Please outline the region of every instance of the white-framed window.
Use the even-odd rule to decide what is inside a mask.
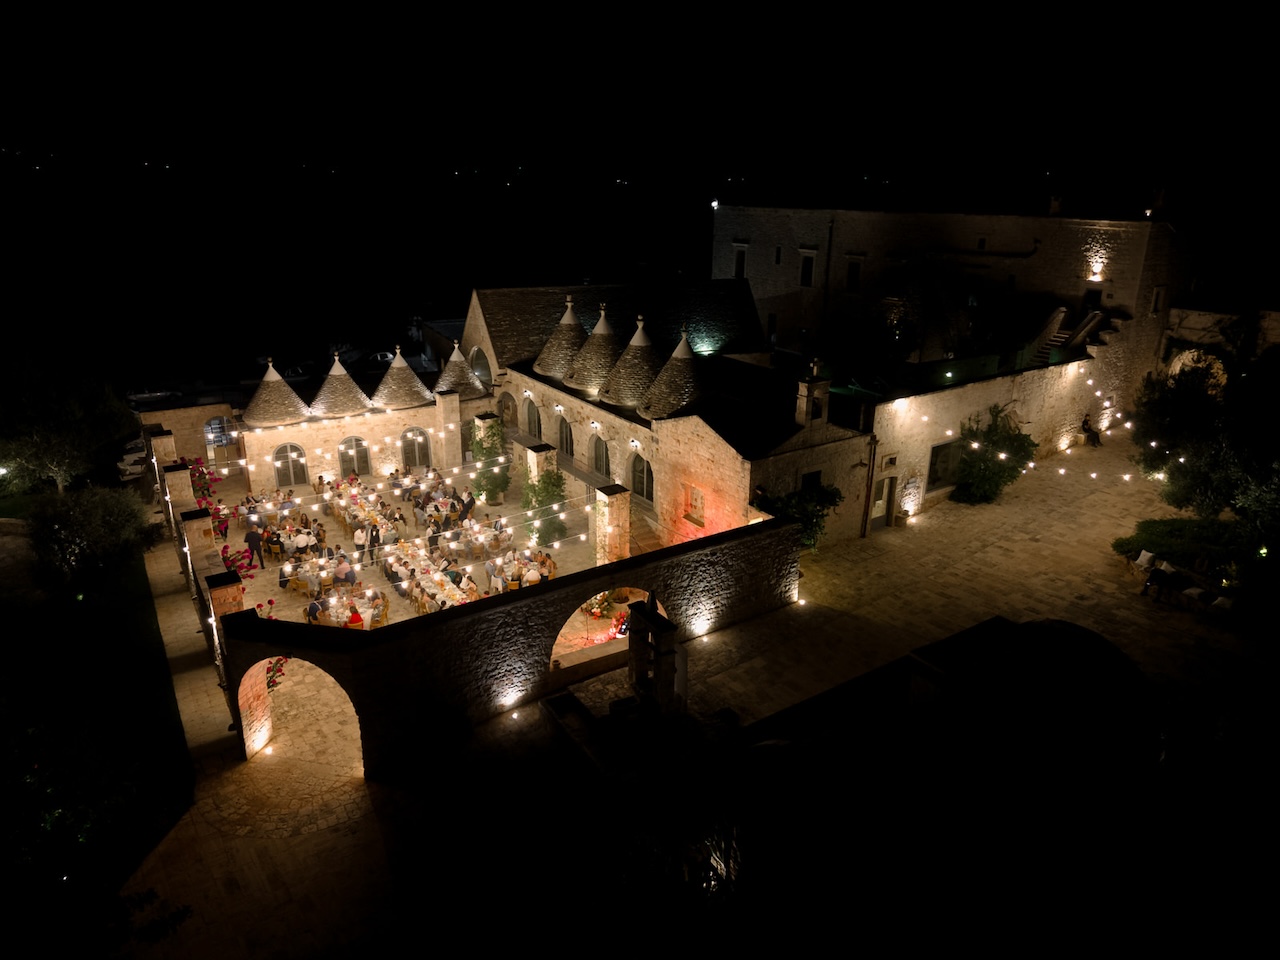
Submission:
[[[305,451],[297,444],[288,443],[278,446],[273,455],[277,487],[284,489],[300,486],[305,486],[309,483],[307,469]]]
[[[339,446],[339,474],[345,478],[354,473],[365,477],[371,473],[370,455],[368,442],[361,437],[351,436],[344,439]]]
[[[402,464],[405,469],[412,472],[418,468],[429,468],[431,464],[431,451],[430,436],[424,428],[414,426],[403,431],[400,438],[401,442]]]

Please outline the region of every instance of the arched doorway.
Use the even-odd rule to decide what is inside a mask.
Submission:
[[[237,696],[247,758],[272,757],[274,762],[288,761],[298,763],[300,775],[315,775],[306,771],[320,764],[336,778],[363,778],[363,756],[359,720],[351,700],[336,680],[315,664],[296,658],[280,658],[258,661],[241,679]]]
[[[540,415],[538,408],[532,399],[526,399],[524,407],[525,413],[525,428],[526,432],[540,440],[542,439],[542,433]]]
[[[562,462],[571,462],[574,458],[574,442],[572,426],[563,416],[557,416],[558,454],[558,459]]]
[[[431,448],[430,437],[426,430],[420,427],[415,426],[407,429],[401,434],[400,441],[402,456],[402,464],[405,470],[409,472],[430,468],[431,464]]]
[[[598,434],[592,437],[591,448],[591,469],[596,473],[612,479],[609,451],[607,443]]]
[[[503,392],[499,398],[499,414],[504,426],[509,429],[517,427],[518,423],[517,407],[515,399],[509,392]]]
[[[648,461],[638,454],[634,454],[631,459],[630,484],[632,495],[640,498],[650,503],[654,501],[653,488],[653,473],[652,468]]]

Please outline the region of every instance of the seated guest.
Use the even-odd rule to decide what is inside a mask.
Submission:
[[[416,573],[413,569],[409,569],[404,577],[393,585],[402,598],[409,598],[410,588],[416,581],[414,580]]]
[[[355,584],[356,576],[355,571],[345,555],[345,553],[339,557],[334,573],[335,581],[343,581],[351,584]]]
[[[349,618],[347,622],[347,627],[362,627],[363,623],[363,619],[356,605],[353,603],[348,607]]]
[[[532,586],[540,583],[542,578],[537,565],[531,563],[522,578],[522,586]]]

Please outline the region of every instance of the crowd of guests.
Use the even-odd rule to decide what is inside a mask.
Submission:
[[[477,501],[468,486],[460,490],[437,476],[421,482],[396,470],[383,485],[367,484],[354,474],[345,480],[327,481],[322,475],[313,487],[325,515],[339,509],[351,530],[350,553],[339,544],[329,547],[323,522],[309,517],[292,490],[248,496],[232,510],[225,510],[220,500],[214,523],[242,512],[249,521],[245,542],[258,564],[267,567],[266,555],[279,556],[287,565],[317,558],[332,562],[333,586],[317,587],[319,578],[307,577],[313,588],[305,619],[314,623],[341,621],[362,624],[361,612],[349,601],[354,590],[372,599],[374,610],[387,599],[380,592],[357,580],[358,566],[378,563],[390,588],[424,614],[540,583],[556,575],[556,561],[546,551],[515,551],[511,532],[501,515],[477,514]],[[270,513],[286,522],[270,524],[263,522]],[[286,586],[289,579],[282,564],[279,585]],[[383,552],[383,544],[398,543],[396,552]],[[422,541],[426,546],[407,546],[409,540]],[[227,538],[225,525],[219,533]]]

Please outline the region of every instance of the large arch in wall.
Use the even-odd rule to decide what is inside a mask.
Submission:
[[[236,698],[245,755],[248,760],[264,751],[284,751],[293,758],[315,762],[319,756],[340,775],[363,776],[364,768],[359,722],[352,702],[340,684],[322,668],[305,659],[282,655],[257,661],[240,678]]]
[[[619,585],[587,597],[562,625],[553,648],[551,665],[553,670],[571,669],[600,658],[626,652],[628,645],[627,628],[619,618],[629,619],[629,603],[648,600],[648,592],[640,588]],[[659,600],[657,604],[658,611],[664,618],[668,615],[664,604]]]

